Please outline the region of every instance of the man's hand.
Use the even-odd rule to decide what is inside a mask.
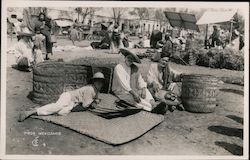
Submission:
[[[139,103],[141,102],[140,96],[135,92],[132,90],[131,89],[130,93],[133,97],[136,102]]]
[[[140,96],[137,94],[133,96],[135,101],[138,103],[142,102],[141,101]]]

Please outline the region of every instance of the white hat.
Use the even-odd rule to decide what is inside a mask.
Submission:
[[[234,30],[235,34],[237,35],[241,34],[236,30]]]
[[[105,77],[104,79],[104,74],[100,72],[97,72],[94,74],[92,79],[103,79],[104,81]]]
[[[27,27],[23,27],[25,28],[22,28],[22,31],[18,31],[17,34],[19,36],[24,36],[31,37],[35,35],[30,31],[29,30]]]

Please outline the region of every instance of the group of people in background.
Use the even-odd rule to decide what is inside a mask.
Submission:
[[[53,40],[53,36],[51,34],[51,27],[52,29],[51,19],[47,17],[45,13],[40,13],[38,17],[32,17],[28,13],[28,11],[24,10],[24,19],[22,23],[18,26],[16,26],[17,39],[18,41],[15,47],[15,53],[17,65],[18,69],[23,70],[30,71],[33,65],[38,64],[36,63],[42,62],[49,59],[49,54],[52,54],[53,43],[55,43],[55,40]]]
[[[93,42],[90,44],[93,49],[109,49],[113,53],[118,53],[119,49],[124,48],[152,48],[156,54],[152,57],[152,61],[159,61],[160,58],[166,57],[171,58],[176,50],[180,50],[188,52],[192,52],[194,34],[181,29],[180,34],[174,35],[167,32],[162,32],[158,30],[153,30],[151,34],[143,34],[143,33],[139,35],[139,42],[135,43],[129,40],[130,32],[127,30],[121,30],[119,25],[115,23],[110,22],[106,29],[102,33],[102,37],[101,41]],[[50,54],[53,54],[52,49],[55,42],[55,37],[52,31],[52,21],[45,13],[41,12],[38,16],[34,18],[29,14],[28,10],[24,10],[24,17],[23,21],[17,28],[17,33],[18,43],[16,51],[17,61],[19,66],[26,66],[26,68],[30,68],[31,64],[34,63],[40,62],[44,60],[48,60]],[[219,28],[218,26],[214,25],[212,34],[209,37],[207,41],[205,41],[205,46],[212,47],[224,48],[229,45],[240,50],[244,47],[244,36],[236,30],[234,30],[231,36],[229,32]],[[69,31],[69,36],[74,46],[75,45],[75,41],[79,41],[81,36],[80,37],[81,28],[74,24]],[[20,61],[21,57],[26,57],[26,60]],[[234,41],[230,44],[230,38]],[[25,43],[26,47],[19,47],[24,45]],[[30,51],[20,51],[25,49]],[[34,60],[31,59],[32,56]]]
[[[114,24],[111,22],[107,28],[107,30],[103,31],[102,40],[99,42],[92,42],[91,45],[93,49],[110,49],[112,53],[118,53],[118,50],[122,48],[128,48],[129,46],[129,38],[128,40],[129,35],[129,31],[121,31],[119,26],[118,24]]]
[[[214,47],[223,48],[223,49],[228,45],[229,45],[237,50],[242,50],[242,49],[244,46],[244,36],[239,31],[235,29],[231,34],[229,31],[230,30],[219,29],[221,28],[215,25],[213,27],[213,31],[211,35],[210,35],[206,45],[207,46],[210,48]],[[230,39],[231,37],[232,42],[230,45]]]

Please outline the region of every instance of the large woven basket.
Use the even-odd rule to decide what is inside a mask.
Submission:
[[[90,66],[82,65],[78,65],[61,62],[57,62],[52,61],[48,62],[41,63],[36,66],[33,71],[33,96],[32,100],[36,103],[43,104],[54,102],[59,98],[60,94],[66,91],[67,91],[79,88],[89,83],[90,79],[92,76],[92,71]]]
[[[214,112],[216,107],[216,103],[217,99],[216,99],[218,91],[218,82],[217,78],[209,75],[186,75],[183,77],[182,88],[182,92],[181,96],[183,104],[186,110],[192,112],[205,113]]]

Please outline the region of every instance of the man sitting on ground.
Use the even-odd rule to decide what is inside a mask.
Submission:
[[[141,62],[138,56],[131,52],[125,49],[120,49],[120,51],[125,57],[125,61],[119,64],[115,67],[114,72],[112,88],[113,93],[121,100],[122,100],[136,107],[150,112],[162,114],[165,114],[166,110],[166,106],[164,102],[160,103],[156,103],[150,92],[148,91],[147,86],[140,73],[138,68],[134,63],[134,62],[138,63],[142,63]]]
[[[141,35],[139,35],[139,42],[133,46],[135,47],[133,48],[150,48],[150,40],[146,37],[148,36],[143,35],[145,36]]]
[[[104,75],[100,72],[96,72],[98,73],[95,73],[92,79],[93,80],[93,84],[85,86],[81,88],[75,90],[62,93],[56,103],[51,103],[46,105],[30,111],[26,111],[20,114],[19,117],[18,121],[23,121],[27,118],[33,115],[43,116],[48,115],[55,114],[62,115],[66,115],[71,112],[72,109],[80,104],[82,105],[83,109],[86,109],[90,107],[95,107],[99,102],[98,95],[104,83]]]
[[[107,30],[106,32],[105,30],[104,34],[104,38],[100,41],[102,42],[93,42],[90,44],[93,49],[109,49],[110,47],[111,42],[111,38]]]
[[[15,52],[14,52],[16,59],[16,61],[18,69],[25,71],[31,71],[32,69],[31,70],[34,60],[32,49],[33,47],[32,37],[35,36],[31,33],[25,32],[18,32],[18,41],[15,47]]]
[[[149,73],[148,71],[147,78],[148,88],[150,92],[153,96],[156,101],[160,100],[166,102],[167,105],[169,105],[169,110],[172,111],[176,108],[180,110],[184,110],[183,106],[181,105],[181,101],[179,98],[181,94],[180,85],[172,81],[172,76],[174,76],[170,74],[170,68],[168,63],[169,59],[168,57],[165,57],[160,59],[159,63],[152,63],[150,66]],[[164,82],[165,77],[166,78],[168,82],[164,83]],[[166,83],[166,88],[165,90],[165,85]]]

